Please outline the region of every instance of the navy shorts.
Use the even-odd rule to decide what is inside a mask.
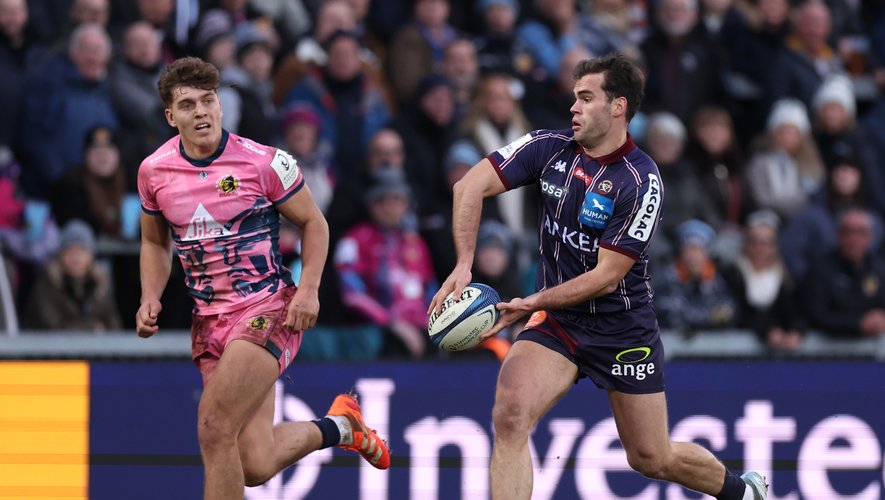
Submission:
[[[589,377],[599,388],[634,394],[656,393],[664,390],[664,351],[654,309],[650,304],[633,310],[612,313],[579,315],[557,311],[537,311],[531,316],[524,330],[517,336],[517,341],[527,340],[535,342],[561,354],[578,366],[579,378]]]

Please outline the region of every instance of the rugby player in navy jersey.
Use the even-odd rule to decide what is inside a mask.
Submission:
[[[492,498],[502,500],[529,499],[532,491],[532,466],[527,438],[535,425],[578,379],[586,376],[607,392],[621,441],[631,467],[646,477],[673,482],[723,500],[765,500],[768,493],[764,478],[756,472],[734,475],[706,449],[694,443],[672,442],[669,437],[664,382],[664,358],[647,269],[647,247],[660,220],[664,188],[656,163],[633,143],[627,129],[643,98],[644,79],[639,69],[623,55],[580,61],[576,66],[571,129],[535,131],[492,153],[472,168],[454,187],[453,230],[458,257],[456,266],[433,299],[428,312],[437,311],[448,292],[457,296],[470,281],[483,198],[525,185],[537,184],[542,193],[539,266],[534,294],[498,304],[500,319],[484,337],[490,337],[527,315],[531,316],[504,360],[498,378],[493,415],[495,438],[491,464]]]

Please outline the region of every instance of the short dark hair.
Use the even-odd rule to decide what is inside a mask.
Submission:
[[[170,107],[174,100],[173,93],[176,87],[186,86],[204,90],[217,91],[220,85],[220,75],[218,70],[214,65],[196,57],[185,57],[176,60],[166,67],[158,82],[158,88],[161,99],[166,107]]]
[[[609,55],[593,59],[586,59],[579,62],[575,67],[573,75],[576,82],[586,75],[603,73],[602,89],[605,93],[608,102],[623,96],[627,102],[627,121],[629,122],[639,109],[644,96],[645,78],[642,72],[636,64],[624,54],[614,53]]]

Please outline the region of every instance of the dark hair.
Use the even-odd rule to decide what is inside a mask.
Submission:
[[[166,107],[170,107],[174,100],[173,92],[177,87],[186,86],[204,90],[217,91],[220,85],[220,75],[218,70],[214,65],[196,57],[184,57],[175,61],[166,67],[158,82],[158,88],[161,99]]]
[[[604,77],[602,88],[609,102],[619,97],[624,97],[627,102],[627,121],[629,122],[639,109],[644,96],[645,78],[641,70],[626,55],[615,53],[598,58],[581,60],[575,67],[573,74],[575,81],[579,80],[586,75],[603,73]]]

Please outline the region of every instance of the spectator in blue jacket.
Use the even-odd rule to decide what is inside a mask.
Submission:
[[[577,13],[575,0],[534,0],[533,4],[537,13],[536,17],[528,18],[517,27],[517,41],[531,59],[532,77],[540,82],[556,78],[564,55],[578,46],[579,40],[579,17]]]
[[[85,24],[75,29],[70,38],[67,53],[48,62],[45,68],[28,81],[23,104],[23,164],[22,184],[27,194],[39,198],[47,197],[50,186],[81,161],[84,151],[83,138],[92,127],[103,124],[116,131],[118,120],[112,105],[107,73],[111,52],[111,41],[103,28],[93,24]]]
[[[386,125],[391,115],[391,107],[378,74],[370,70],[360,58],[362,43],[358,33],[340,30],[333,33],[325,44],[329,59],[327,64],[308,73],[287,95],[285,104],[297,101],[309,102],[318,110],[321,119],[323,139],[331,143],[335,152],[334,163],[336,168],[343,174],[355,172],[365,156],[369,143],[374,134]]]
[[[0,144],[11,146],[18,142],[17,131],[20,120],[21,102],[28,73],[38,67],[47,54],[46,48],[35,37],[34,31],[29,24],[29,12],[26,0],[1,0],[0,9],[5,12],[0,18],[0,76],[0,107],[3,111],[5,119],[0,120]]]

